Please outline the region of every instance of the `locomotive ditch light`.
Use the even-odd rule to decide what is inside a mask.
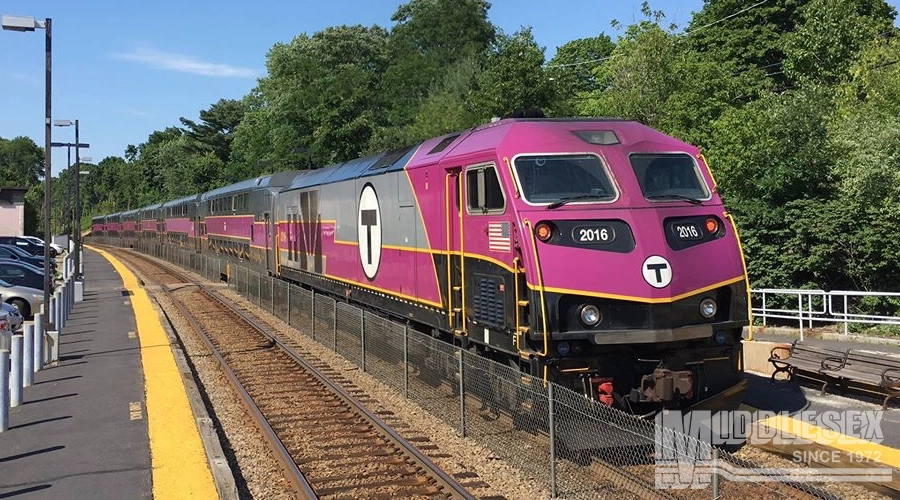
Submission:
[[[717,311],[717,306],[716,302],[713,298],[707,297],[701,301],[699,309],[701,316],[708,319],[714,317]]]
[[[705,224],[705,228],[708,233],[713,234],[717,233],[719,229],[719,225],[718,221],[714,218],[711,217],[706,219]]]
[[[579,313],[580,320],[584,326],[589,327],[597,326],[601,319],[601,314],[599,310],[596,306],[589,304],[582,306]]]
[[[550,224],[545,222],[541,222],[535,226],[534,231],[536,236],[540,241],[545,242],[549,241],[551,238],[553,233],[553,229]]]

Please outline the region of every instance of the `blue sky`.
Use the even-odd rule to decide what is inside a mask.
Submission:
[[[82,1],[60,0],[0,0],[0,14],[53,18],[53,119],[80,119],[81,142],[91,143],[90,150],[84,153],[96,162],[109,155],[123,156],[126,145],[142,143],[152,131],[179,124],[179,116],[197,120],[199,112],[221,98],[240,99],[255,86],[257,78],[265,75],[265,54],[276,42],[287,42],[300,33],[313,33],[331,25],[377,24],[387,28],[393,24],[389,18],[404,1],[386,0],[257,0],[253,2],[229,0]],[[641,18],[639,0],[492,0],[488,18],[508,34],[530,25],[537,42],[545,47],[548,60],[560,44],[604,32],[615,38],[610,22],[613,18],[626,25]],[[41,147],[44,143],[44,31],[26,33],[0,31],[0,137],[30,136]],[[666,12],[668,21],[684,26],[703,4],[702,0],[653,0],[651,7]],[[74,143],[74,129],[53,127],[53,141]],[[66,149],[55,148],[52,161],[54,174],[66,165]],[[895,8],[900,0],[889,1]]]

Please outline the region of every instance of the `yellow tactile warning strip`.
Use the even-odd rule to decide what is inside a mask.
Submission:
[[[131,292],[131,305],[134,311],[140,344],[146,396],[145,417],[148,423],[152,473],[153,497],[157,499],[186,498],[218,498],[217,493],[197,426],[173,354],[157,313],[144,289],[140,287],[137,278],[117,259],[108,253],[91,247],[109,261],[122,278],[125,288]]]
[[[823,428],[789,416],[777,415],[763,420],[760,424],[778,430],[782,433],[793,436],[840,451],[854,454],[862,460],[873,461],[894,467],[900,467],[900,450],[866,440],[845,435],[831,429]]]

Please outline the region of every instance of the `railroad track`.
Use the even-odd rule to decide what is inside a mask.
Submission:
[[[233,306],[219,294],[179,273],[134,253],[124,252],[133,265],[138,258],[156,269],[147,273],[170,299],[218,361],[262,433],[298,495],[307,498],[381,498],[404,497],[429,498],[473,498],[463,488],[352,396],[256,321]],[[178,294],[173,293],[176,283],[181,283]]]

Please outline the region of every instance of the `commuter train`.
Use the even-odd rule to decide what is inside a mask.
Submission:
[[[530,374],[565,385],[607,405],[646,415],[663,408],[733,409],[742,401],[746,386],[742,366],[741,331],[749,322],[747,274],[736,230],[719,197],[710,170],[696,148],[636,122],[620,120],[507,118],[468,130],[427,140],[417,145],[312,170],[277,173],[130,212],[94,218],[93,231],[127,245],[139,240],[185,248],[245,263],[270,274],[373,310]]]

